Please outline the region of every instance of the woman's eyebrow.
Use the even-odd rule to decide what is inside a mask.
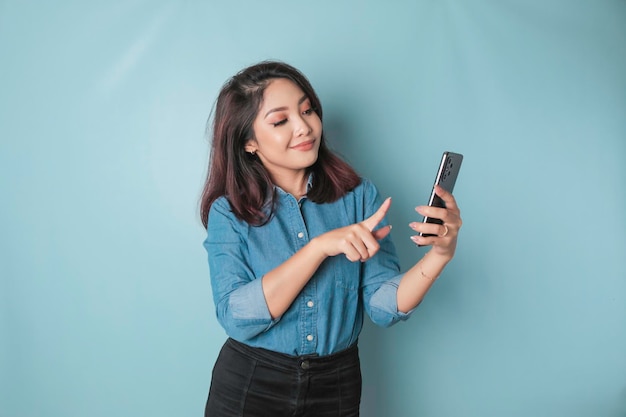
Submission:
[[[282,106],[280,107],[274,108],[269,110],[265,115],[264,118],[265,118],[271,113],[279,111],[287,110],[289,108],[286,106]],[[298,104],[299,105],[301,104],[308,99],[308,96],[305,94],[299,99]]]

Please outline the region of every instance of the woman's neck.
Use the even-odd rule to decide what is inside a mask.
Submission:
[[[294,196],[298,200],[307,193],[308,176],[305,170],[301,171],[302,172],[293,173],[290,175],[272,175],[272,180],[275,184],[286,192]]]

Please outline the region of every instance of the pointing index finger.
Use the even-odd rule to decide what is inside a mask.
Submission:
[[[379,209],[373,214],[369,218],[365,219],[362,223],[369,231],[373,231],[376,226],[382,221],[386,214],[391,204],[391,197],[388,197],[381,205]]]

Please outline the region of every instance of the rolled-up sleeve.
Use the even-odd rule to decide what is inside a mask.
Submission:
[[[407,320],[413,312],[413,309],[407,313],[400,312],[397,307],[397,292],[400,280],[402,279],[402,275],[399,275],[382,283],[376,292],[374,292],[370,299],[368,312],[372,322],[383,327],[388,327],[399,321]]]
[[[278,320],[272,320],[263,292],[261,277],[256,277],[246,259],[247,246],[246,239],[246,231],[249,226],[237,219],[231,211],[228,201],[222,197],[214,202],[209,213],[207,232],[207,237],[204,242],[204,246],[207,251],[211,283],[217,318],[229,336],[242,341],[248,340],[272,327]]]

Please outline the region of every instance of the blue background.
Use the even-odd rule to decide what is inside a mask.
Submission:
[[[198,206],[209,149],[205,125],[220,86],[234,71],[265,58],[283,59],[308,75],[325,106],[325,128],[332,146],[395,201],[389,214],[404,269],[425,253],[410,242],[408,223],[419,218],[412,208],[426,201],[441,153],[448,149],[466,155],[455,193],[465,219],[457,255],[411,320],[386,330],[367,324],[361,339],[364,380],[363,416],[569,416],[626,416],[626,48],[626,2],[619,0],[471,0],[266,2],[136,1],[83,2],[70,0],[27,2],[0,0],[0,417],[201,416],[212,367],[225,336],[215,320]]]

